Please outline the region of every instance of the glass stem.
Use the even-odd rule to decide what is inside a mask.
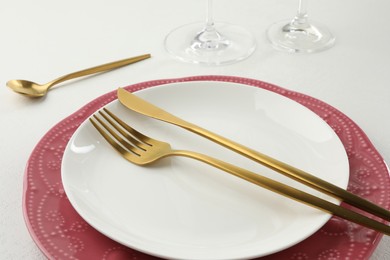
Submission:
[[[207,9],[206,26],[206,31],[213,31],[215,30],[214,26],[213,11],[213,0],[208,0],[207,5]]]
[[[294,22],[298,24],[307,24],[308,22],[308,15],[307,10],[308,4],[308,0],[299,0],[299,4],[297,14],[295,18],[294,17]]]
[[[206,24],[202,31],[197,34],[192,42],[191,47],[192,49],[209,51],[222,50],[226,49],[230,44],[228,40],[216,30],[215,25],[213,18],[213,0],[208,0],[207,5],[208,3],[207,13]]]

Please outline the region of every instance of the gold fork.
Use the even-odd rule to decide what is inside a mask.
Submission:
[[[146,136],[131,127],[104,107],[103,112],[101,111],[89,118],[91,122],[109,144],[127,160],[138,165],[147,165],[169,156],[182,156],[191,158],[208,164],[257,185],[275,192],[287,197],[345,219],[378,231],[390,236],[390,227],[380,222],[348,209],[294,188],[268,178],[228,163],[206,155],[195,152],[182,150],[173,150],[169,144]]]

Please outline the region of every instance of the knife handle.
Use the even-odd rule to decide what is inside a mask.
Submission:
[[[269,168],[284,175],[308,186],[344,202],[357,208],[359,208],[383,219],[390,221],[390,211],[387,210],[369,201],[335,185],[297,168],[275,159],[271,157],[247,147],[214,133],[198,126],[176,117],[174,117],[174,121],[170,122],[182,127],[192,132],[202,136],[231,150],[236,152]]]
[[[289,186],[266,177],[228,163],[209,156],[191,151],[176,150],[170,155],[177,156],[185,156],[208,164],[231,174],[235,176],[272,191],[289,198],[313,207],[342,218],[364,226],[378,231],[387,235],[390,235],[390,226],[387,225],[358,213],[320,198],[313,195]]]

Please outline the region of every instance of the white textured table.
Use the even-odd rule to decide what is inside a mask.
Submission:
[[[390,161],[390,43],[389,18],[390,2],[385,0],[372,1],[366,0],[327,1],[323,0],[310,1],[309,14],[324,23],[333,31],[337,38],[335,47],[327,51],[310,55],[291,55],[273,50],[266,40],[265,31],[271,23],[291,16],[295,13],[297,2],[284,0],[263,1],[257,0],[215,0],[215,19],[242,25],[253,32],[257,38],[258,48],[250,58],[237,64],[219,67],[205,67],[182,63],[174,60],[164,51],[163,40],[168,31],[182,24],[202,19],[205,14],[205,0],[137,0],[90,1],[3,0],[0,10],[0,81],[2,85],[0,91],[0,259],[44,259],[43,255],[36,246],[29,234],[24,223],[22,209],[23,179],[25,165],[33,148],[43,135],[55,124],[91,100],[118,87],[148,80],[196,75],[231,75],[257,79],[271,83],[318,98],[335,107],[355,121],[365,132],[386,161]],[[153,54],[152,59],[108,73],[63,85],[52,90],[46,99],[31,99],[15,94],[4,86],[8,79],[23,78],[43,83],[66,73],[103,63],[149,52]],[[371,259],[390,259],[390,237],[384,237]]]

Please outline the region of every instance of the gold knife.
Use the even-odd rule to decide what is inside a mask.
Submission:
[[[259,163],[301,183],[320,191],[351,205],[364,210],[384,219],[390,221],[390,211],[387,210],[373,203],[347,191],[335,185],[297,168],[270,157],[264,154],[247,147],[193,124],[175,116],[129,92],[120,87],[117,92],[118,98],[123,105],[132,110],[139,113],[168,123],[176,125],[206,138]]]

